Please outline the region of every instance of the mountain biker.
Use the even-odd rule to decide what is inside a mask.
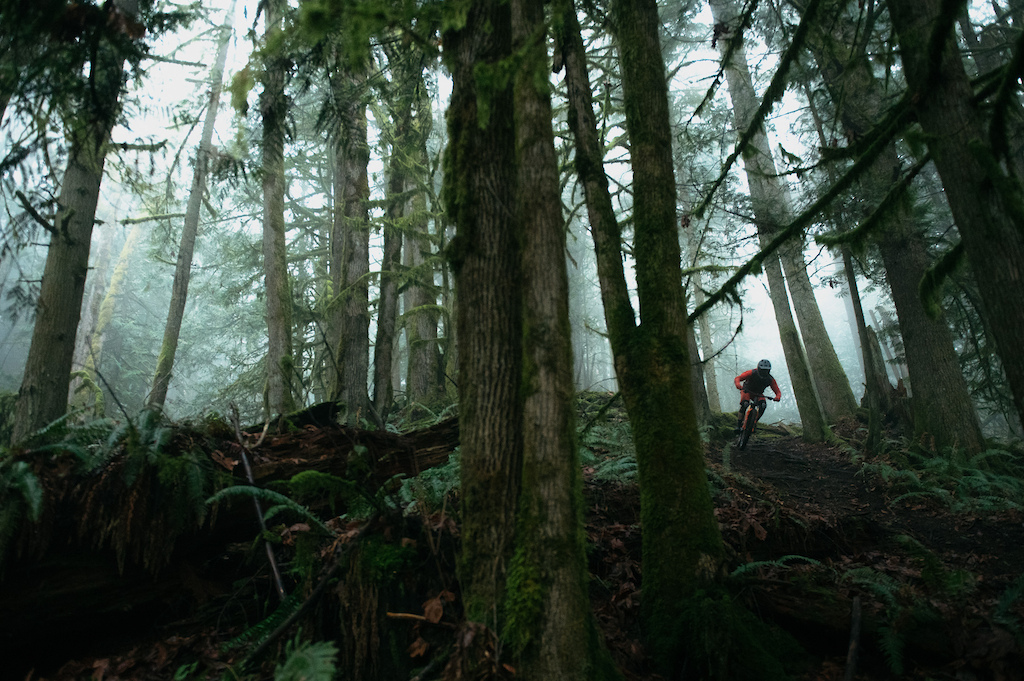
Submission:
[[[774,401],[778,402],[781,398],[781,391],[775,379],[771,375],[771,363],[766,359],[762,359],[755,369],[746,371],[735,377],[734,381],[736,388],[741,391],[739,417],[736,433],[739,433],[742,428],[744,414],[749,403],[755,401],[759,410],[758,419],[762,416],[766,408],[766,398],[763,393],[767,387],[771,387],[775,394]]]

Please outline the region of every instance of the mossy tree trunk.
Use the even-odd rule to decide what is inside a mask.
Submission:
[[[144,231],[140,224],[134,224],[129,232],[119,254],[118,260],[111,275],[110,281],[99,307],[93,327],[88,335],[88,350],[83,368],[89,378],[95,385],[96,371],[101,362],[103,346],[107,329],[113,317],[116,305],[123,294],[134,255]],[[101,402],[95,406],[97,415],[103,416],[103,406]]]
[[[519,248],[511,206],[515,205],[514,137],[511,84],[497,77],[499,66],[511,53],[509,5],[501,0],[483,0],[470,4],[463,24],[445,30],[443,60],[452,76],[452,92],[448,112],[449,145],[445,160],[444,199],[458,231],[448,249],[458,303],[456,322],[459,345],[457,386],[459,390],[461,447],[462,552],[459,561],[459,575],[466,619],[498,631],[508,568],[512,556],[515,513],[520,487],[523,444],[520,391],[522,348],[521,282]]]
[[[420,187],[412,197],[412,210],[405,245],[405,268],[410,277],[404,300],[405,305],[404,318],[408,355],[406,379],[407,398],[411,401],[432,404],[444,397],[444,372],[439,334],[440,311],[438,306],[439,292],[435,280],[436,267],[435,244],[443,233],[440,216],[434,218],[435,232],[431,233],[431,222],[428,218],[428,205],[426,187]],[[410,165],[419,168],[431,168],[426,145],[432,123],[432,103],[426,92],[425,83],[420,79],[416,92],[414,127],[408,152]],[[446,323],[446,330],[450,333],[450,325]]]
[[[92,335],[97,326],[100,308],[104,300],[108,283],[113,236],[113,229],[104,229],[101,233],[98,253],[90,267],[91,273],[87,283],[88,291],[84,295],[81,317],[74,350],[72,366],[74,372],[67,397],[72,407],[83,406],[94,398],[95,392],[90,389],[88,395],[84,394],[83,386],[86,375],[78,372],[87,370],[86,365],[92,350]]]
[[[107,39],[99,36],[89,64],[90,87],[76,118],[69,122],[67,166],[63,177],[36,310],[36,318],[15,414],[12,441],[17,442],[66,413],[72,362],[87,273],[92,234],[110,133],[120,112],[120,97],[124,76],[125,54]]]
[[[582,40],[573,12],[563,14],[562,46],[570,106],[569,122],[576,140],[576,168],[585,190],[606,319],[619,384],[627,408],[637,452],[643,534],[643,617],[645,638],[653,655],[668,669],[683,657],[679,639],[687,601],[699,588],[713,582],[723,558],[723,547],[708,491],[693,392],[684,296],[682,287],[666,77],[661,54],[657,5],[651,0],[621,0],[614,5],[612,19],[621,68],[633,176],[636,276],[642,318],[638,326],[624,275],[621,233],[612,205],[595,118]]]
[[[382,420],[386,419],[394,400],[394,386],[392,382],[399,299],[399,282],[403,241],[403,228],[410,199],[407,192],[412,185],[409,145],[413,120],[413,99],[421,78],[406,66],[411,61],[408,55],[399,55],[393,46],[384,46],[388,64],[394,75],[395,92],[390,93],[395,102],[391,110],[389,127],[385,133],[385,141],[390,144],[387,167],[387,193],[383,232],[384,244],[379,281],[379,296],[376,337],[374,345],[374,407]]]
[[[345,403],[350,424],[358,423],[359,418],[368,418],[369,398],[367,384],[369,368],[369,235],[370,229],[368,207],[369,194],[368,175],[369,152],[365,96],[366,84],[358,75],[355,66],[340,54],[330,80],[338,116],[338,127],[333,139],[334,175],[334,210],[331,240],[331,259],[333,292],[331,326],[337,373],[332,389],[332,398]]]
[[[1013,396],[1018,415],[1024,421],[1024,356],[1020,351],[1020,340],[1024,335],[1024,264],[1024,191],[1019,178],[1011,171],[1015,161],[1000,136],[1000,121],[988,120],[975,96],[952,32],[959,4],[935,0],[888,0],[887,4],[897,36],[908,85],[915,94],[913,104],[962,238],[964,254],[975,275],[984,308]],[[1004,105],[996,105],[995,111],[1005,115]],[[1011,68],[1005,78],[1017,78]]]
[[[516,548],[508,578],[504,637],[517,657],[517,675],[526,679],[558,679],[562,681],[586,681],[616,677],[609,655],[600,645],[588,594],[588,573],[583,531],[582,468],[575,439],[573,358],[566,256],[566,231],[562,211],[558,162],[554,144],[549,79],[550,68],[543,0],[511,0],[513,49],[521,59],[514,81],[517,187],[517,215],[522,247],[523,309],[523,475],[516,522]]]
[[[260,108],[263,124],[262,140],[263,234],[262,242],[266,293],[266,318],[268,329],[268,348],[266,366],[265,404],[268,418],[293,411],[295,407],[292,385],[293,367],[292,340],[292,303],[286,258],[285,189],[284,150],[288,102],[285,93],[285,85],[291,65],[286,55],[269,52],[265,57],[260,98]],[[268,44],[279,42],[283,29],[283,9],[279,0],[271,0],[265,7],[265,39]]]
[[[163,338],[151,389],[146,402],[147,408],[160,410],[164,406],[170,381],[184,315],[203,198],[206,191],[206,182],[210,159],[213,149],[213,137],[219,106],[234,17],[234,1],[226,11],[219,40],[217,56],[210,76],[210,90],[200,142],[197,149],[192,182],[179,244],[170,303]]]

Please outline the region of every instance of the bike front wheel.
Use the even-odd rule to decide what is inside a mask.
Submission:
[[[756,420],[755,414],[756,407],[749,407],[745,415],[743,426],[740,434],[738,437],[737,445],[740,450],[744,450],[752,434]]]

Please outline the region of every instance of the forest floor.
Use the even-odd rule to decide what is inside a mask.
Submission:
[[[1024,517],[1018,509],[957,499],[958,490],[941,487],[936,479],[910,474],[887,456],[865,461],[849,444],[807,444],[783,424],[758,431],[743,452],[735,449],[730,441],[714,442],[706,447],[720,526],[733,559],[736,593],[752,610],[794,636],[808,654],[793,676],[806,681],[843,681],[853,640],[857,653],[852,664],[856,681],[888,681],[896,678],[967,681],[1024,679],[1021,593],[1024,589]],[[627,578],[612,582],[609,597],[596,600],[595,608],[618,661],[631,679],[653,681],[662,678],[649,672],[634,622],[639,603],[634,577],[640,574],[638,526],[639,508],[635,487],[596,482],[591,474],[587,487],[592,501],[587,528],[602,560],[612,567],[606,575],[627,574]],[[862,428],[853,422],[836,429],[846,443],[856,441]],[[854,600],[860,601],[861,617],[853,618]]]
[[[808,655],[791,672],[798,681],[841,681],[846,673],[851,640],[857,644],[856,681],[888,681],[896,678],[971,681],[1024,679],[1024,577],[1024,515],[994,494],[968,495],[966,489],[920,472],[908,474],[903,453],[867,459],[855,453],[861,426],[852,422],[836,430],[843,440],[827,445],[806,444],[787,427],[764,425],[744,451],[735,450],[727,438],[712,438],[705,448],[717,514],[729,552],[732,592],[763,619],[791,634]],[[613,439],[585,437],[585,494],[594,610],[615,660],[630,681],[658,681],[640,641],[638,620],[641,582],[639,501],[634,474]],[[60,681],[89,678],[98,680],[211,678],[238,662],[238,654],[224,653],[223,641],[238,633],[238,627],[225,628],[224,611],[206,606],[207,616],[133,626],[76,653],[69,661],[48,660],[47,668],[8,678]],[[424,615],[408,614],[416,629],[450,618],[449,591],[410,594],[413,602],[423,602]],[[439,637],[411,632],[408,653],[423,656]],[[975,461],[985,472],[973,489],[987,492],[1000,481],[992,466]],[[431,527],[457,537],[457,528],[442,512]],[[273,678],[273,666],[264,666],[264,678]],[[422,679],[441,678],[439,669]],[[706,678],[696,669],[690,678]]]

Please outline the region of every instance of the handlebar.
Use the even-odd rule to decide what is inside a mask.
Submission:
[[[781,400],[781,396],[779,395],[769,398],[767,396],[761,395],[767,399],[770,399],[776,402],[780,402]],[[743,390],[742,386],[734,386],[738,390],[742,392]]]

